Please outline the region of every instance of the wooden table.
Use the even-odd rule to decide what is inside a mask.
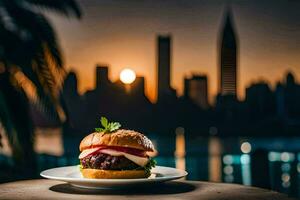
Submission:
[[[9,199],[13,200],[24,199],[47,199],[51,200],[62,199],[74,199],[91,200],[95,199],[100,200],[104,199],[115,200],[127,200],[138,199],[142,200],[147,199],[157,200],[172,199],[178,200],[182,199],[187,200],[191,199],[200,200],[246,200],[250,199],[261,200],[289,200],[288,196],[276,192],[262,189],[233,184],[214,183],[193,181],[173,181],[163,184],[155,185],[144,187],[136,187],[131,189],[115,190],[101,190],[93,191],[76,188],[62,182],[50,180],[41,179],[39,180],[32,180],[22,181],[0,184],[0,199]]]

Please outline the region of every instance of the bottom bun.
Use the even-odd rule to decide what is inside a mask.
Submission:
[[[142,178],[146,178],[150,175],[143,170],[108,170],[90,169],[82,169],[81,172],[83,176],[83,177],[87,178],[98,179],[129,179]]]

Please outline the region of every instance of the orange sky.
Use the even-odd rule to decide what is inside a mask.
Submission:
[[[51,17],[58,33],[65,55],[67,69],[71,69],[77,72],[79,81],[79,89],[81,93],[94,87],[95,66],[97,62],[110,65],[110,78],[116,81],[122,68],[130,68],[136,71],[138,75],[146,76],[146,93],[153,101],[156,97],[156,34],[172,33],[173,39],[173,45],[172,86],[177,89],[178,94],[182,94],[184,76],[193,73],[203,73],[208,74],[210,100],[217,93],[217,42],[223,14],[224,1],[190,1],[186,4],[179,0],[153,1],[148,0],[142,1],[107,1],[81,0],[80,2],[83,8],[84,14],[82,21],[65,20],[58,16]],[[297,77],[300,73],[300,21],[299,17],[300,3],[292,0],[288,5],[284,0],[271,5],[258,1],[233,1],[232,5],[239,42],[239,54],[238,83],[239,96],[243,98],[245,87],[255,80],[265,79],[273,85],[278,80],[283,78],[287,70],[293,71]],[[287,13],[282,13],[283,9]]]

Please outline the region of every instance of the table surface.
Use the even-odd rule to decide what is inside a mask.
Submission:
[[[258,188],[250,187],[234,184],[215,183],[194,181],[173,181],[162,184],[143,187],[136,187],[129,189],[129,188],[121,190],[89,190],[76,188],[66,183],[58,181],[42,179],[30,180],[0,184],[0,199],[10,199],[14,200],[23,199],[79,199],[83,200],[87,199],[91,200],[95,199],[99,200],[104,199],[114,200],[151,199],[156,198],[160,200],[169,199],[174,199],[178,200],[182,199],[186,200],[190,199],[213,200],[246,200],[250,199],[261,200],[291,200],[286,195],[272,191]]]

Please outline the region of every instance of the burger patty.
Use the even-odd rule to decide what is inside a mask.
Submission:
[[[107,154],[99,153],[100,154],[96,154],[88,156],[80,160],[83,168],[97,169],[108,170],[132,170],[137,168],[140,166],[123,156],[112,156]]]

